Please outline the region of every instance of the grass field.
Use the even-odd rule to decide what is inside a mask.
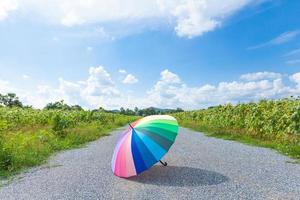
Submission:
[[[37,165],[42,163],[52,154],[58,151],[81,146],[87,142],[92,141],[108,134],[113,129],[124,125],[136,119],[137,117],[110,113],[87,111],[74,111],[52,110],[41,110],[18,108],[12,108],[0,107],[0,176],[7,176],[15,173],[25,168]]]
[[[299,162],[300,156],[300,99],[290,98],[289,99],[275,100],[263,100],[257,103],[239,104],[235,106],[229,104],[196,111],[191,111],[174,114],[181,126],[191,128],[195,130],[204,132],[206,135],[226,139],[239,141],[248,144],[271,148],[298,160]]]

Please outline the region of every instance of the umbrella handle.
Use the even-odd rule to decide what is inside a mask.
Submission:
[[[130,129],[134,129],[130,123],[129,124],[129,126],[132,128]]]
[[[167,166],[167,162],[162,162],[160,159],[159,161],[163,166]]]

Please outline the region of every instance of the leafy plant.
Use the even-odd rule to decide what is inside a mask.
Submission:
[[[295,133],[299,134],[300,132],[300,106],[299,106],[297,107],[296,107],[291,119],[292,119],[292,126]]]
[[[256,143],[259,141],[270,144],[272,141],[272,147],[282,152],[287,153],[300,159],[300,99],[299,98],[285,98],[287,99],[275,100],[262,100],[256,103],[252,102],[250,103],[233,105],[229,104],[217,106],[202,110],[182,112],[173,114],[182,126],[189,127],[209,133],[214,133],[214,135],[223,135],[227,137],[244,139],[245,138],[250,138],[255,139]]]
[[[13,107],[4,106],[0,108],[0,175],[7,175],[18,171],[26,167],[37,165],[49,157],[55,151],[77,147],[85,143],[96,139],[107,134],[112,129],[126,124],[137,119],[137,117],[98,111],[86,111],[79,109],[46,109],[42,110],[29,108]]]

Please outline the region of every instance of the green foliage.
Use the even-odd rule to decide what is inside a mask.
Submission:
[[[63,137],[65,136],[65,129],[68,128],[69,125],[68,120],[64,120],[61,116],[60,114],[56,114],[53,118],[53,126],[52,128],[53,130],[58,136]]]
[[[0,94],[0,105],[10,107],[23,107],[23,105],[19,100],[19,98],[15,95],[17,94],[11,93],[6,94],[8,95],[4,95]]]
[[[128,108],[121,107],[120,110],[106,110],[102,107],[98,108],[100,109],[94,110],[95,111],[109,113],[117,113],[125,115],[134,116],[141,116],[158,115],[170,114],[174,113],[183,112],[184,110],[180,108],[174,109],[164,109],[152,107],[141,109],[140,109],[137,107],[136,107],[132,110]]]
[[[45,107],[44,109],[49,110],[68,110],[81,111],[84,109],[81,106],[77,105],[70,106],[63,102],[65,101],[62,100],[54,103],[48,103]]]
[[[5,175],[13,173],[21,169],[39,164],[49,157],[55,151],[76,147],[105,135],[114,128],[122,126],[138,118],[134,116],[127,116],[119,114],[107,113],[98,111],[70,110],[58,109],[40,110],[29,108],[25,109],[16,107],[0,107],[0,175]]]
[[[147,108],[143,109],[140,109],[136,107],[135,106],[134,110],[126,109],[125,111],[125,109],[121,107],[120,110],[120,112],[121,114],[130,115],[142,116],[157,115],[169,114],[174,113],[183,112],[184,110],[180,108],[174,109],[163,109],[152,107]]]
[[[227,134],[243,136],[241,138],[252,138],[257,140],[266,142],[271,141],[275,144],[274,148],[282,152],[287,153],[295,157],[300,158],[299,145],[300,147],[300,99],[290,98],[289,99],[275,100],[262,100],[257,103],[239,104],[235,106],[228,104],[209,108],[204,110],[183,112],[175,114],[174,115],[182,126],[194,128],[201,131],[214,133],[216,135],[229,135]]]
[[[297,107],[296,107],[292,116],[292,127],[295,133],[300,133],[300,106],[299,106]]]

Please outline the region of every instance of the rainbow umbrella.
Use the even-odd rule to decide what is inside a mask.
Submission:
[[[129,125],[130,127],[124,132],[116,145],[112,160],[112,169],[115,175],[117,176],[126,178],[137,175],[148,169],[152,166],[159,161],[165,166],[168,164],[161,161],[161,159],[168,151],[175,140],[178,132],[178,124],[175,118],[171,116],[165,115],[153,115],[141,119]]]

